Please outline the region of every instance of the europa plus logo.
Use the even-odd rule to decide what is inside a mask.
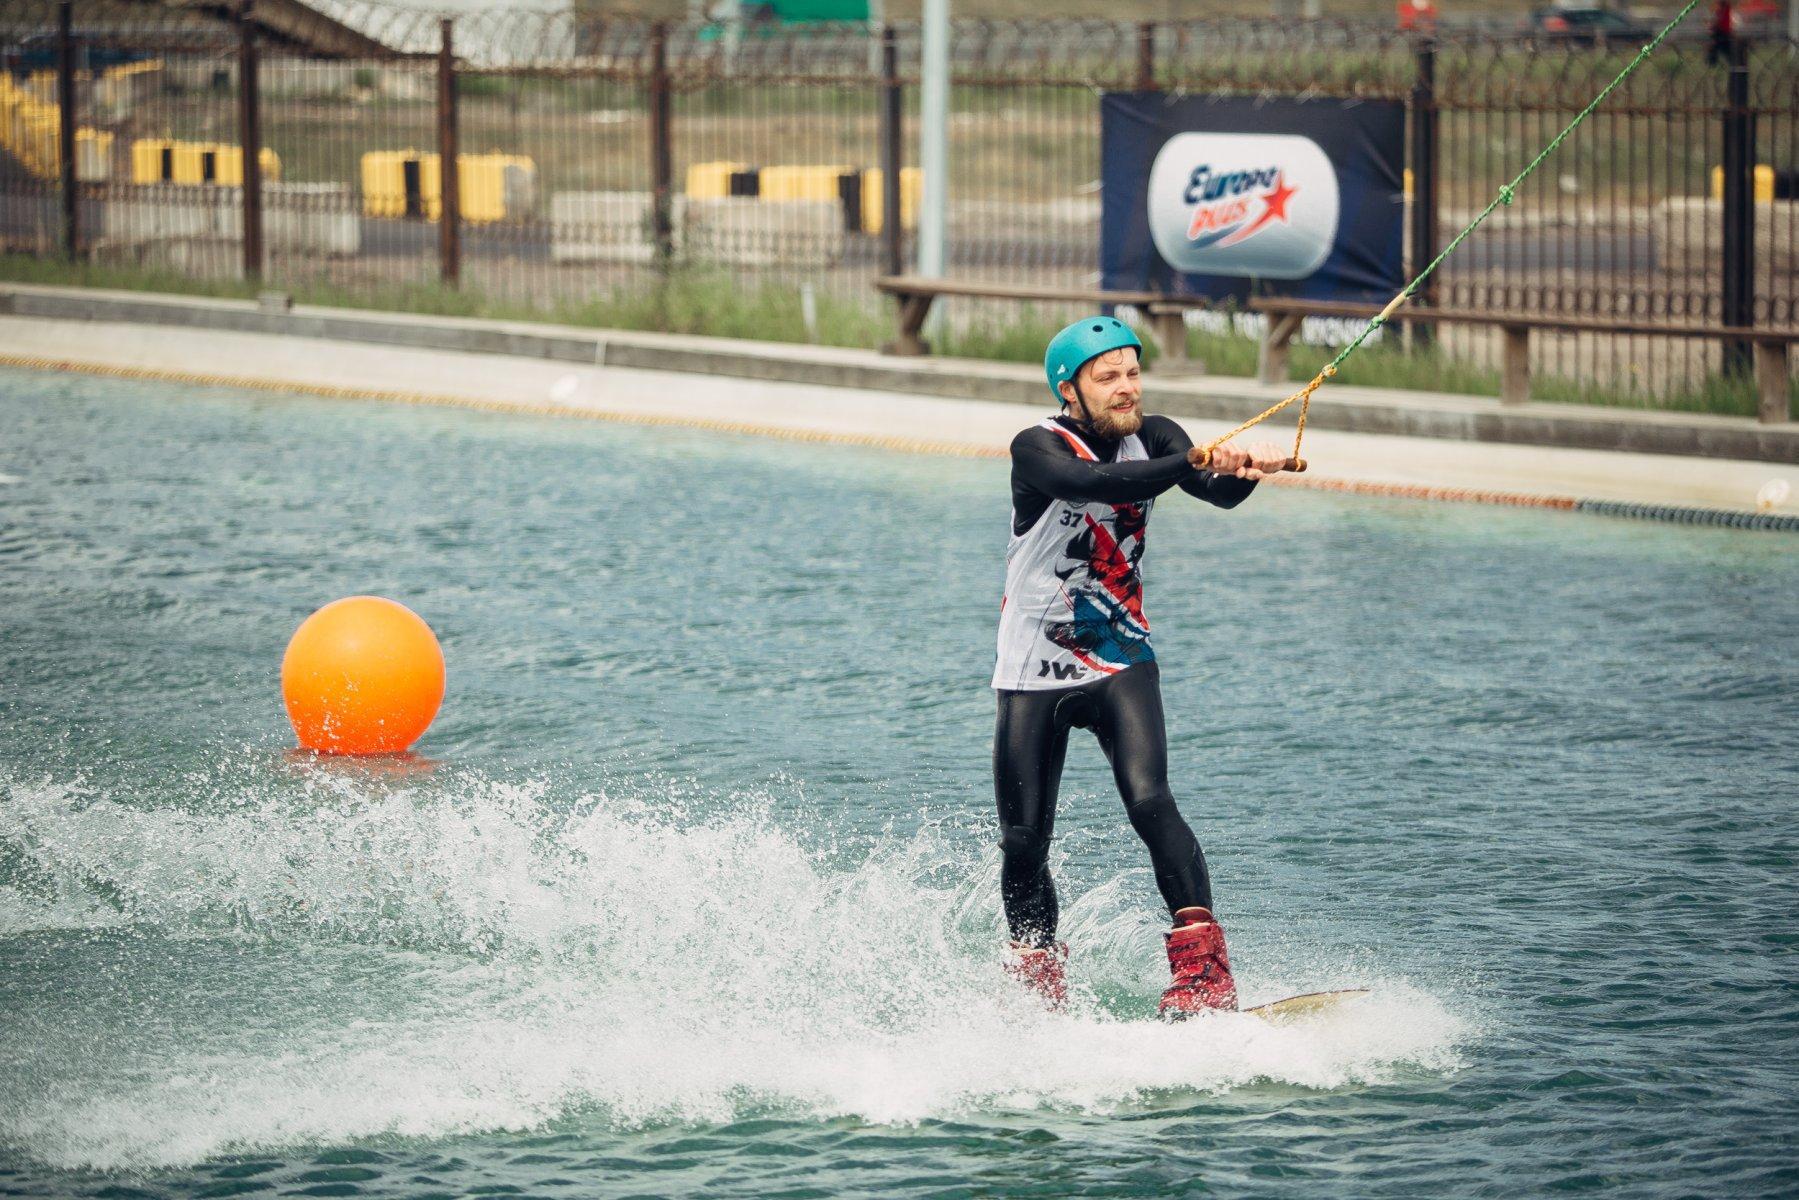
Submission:
[[[1233,246],[1253,236],[1272,220],[1288,221],[1287,206],[1297,189],[1285,182],[1283,171],[1276,165],[1256,170],[1219,172],[1207,164],[1193,168],[1183,201],[1194,206],[1186,237],[1199,245]],[[1256,201],[1262,205],[1256,212]]]
[[[1302,136],[1187,133],[1173,136],[1160,150],[1149,174],[1148,213],[1152,239],[1164,259],[1177,270],[1198,274],[1296,279],[1312,274],[1329,256],[1339,220],[1339,193],[1335,171],[1319,145]]]

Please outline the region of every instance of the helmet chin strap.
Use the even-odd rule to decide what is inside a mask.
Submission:
[[[1091,428],[1093,423],[1092,417],[1083,393],[1077,380],[1070,380],[1070,385],[1075,392],[1078,403],[1078,410],[1077,423]],[[1072,407],[1065,399],[1064,404],[1065,409]]]

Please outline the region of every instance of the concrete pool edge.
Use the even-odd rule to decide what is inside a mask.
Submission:
[[[511,355],[523,358],[1038,406],[1045,395],[1038,371],[1027,364],[941,359],[902,359],[842,348],[322,307],[266,308],[256,302],[0,282],[0,315],[83,321],[99,321],[349,341],[408,348]],[[1542,403],[1508,407],[1488,398],[1332,385],[1315,397],[1309,423],[1316,429],[1446,440],[1799,464],[1799,422],[1765,424],[1746,418]],[[1289,389],[1233,376],[1155,377],[1156,408],[1171,416],[1235,422],[1284,396]]]
[[[965,457],[1004,458],[1012,435],[1033,416],[1015,404],[943,399],[844,388],[675,374],[508,356],[160,326],[0,316],[0,366],[361,401],[455,407],[492,412],[558,416]],[[1551,509],[1699,524],[1799,532],[1799,514],[1755,509],[1755,487],[1769,472],[1799,496],[1799,472],[1757,463],[1702,458],[1677,466],[1665,457],[1630,453],[1449,442],[1324,430],[1308,435],[1315,470],[1275,481],[1286,487],[1394,498]],[[1206,426],[1186,418],[1196,438]],[[168,364],[202,364],[217,369],[197,370]]]

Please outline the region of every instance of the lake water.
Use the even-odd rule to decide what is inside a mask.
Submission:
[[[32,1196],[366,1195],[703,1196],[1508,1196],[1591,1190],[1655,1196],[1794,1194],[1798,1074],[1799,542],[1786,535],[1659,526],[1570,515],[1263,490],[1229,514],[1171,496],[1155,513],[1145,575],[1167,693],[1175,791],[1207,850],[1244,1000],[1363,984],[1376,994],[1326,1021],[1282,1029],[1230,1014],[1169,1028],[1148,1019],[1166,976],[1154,882],[1091,741],[1073,746],[1055,849],[1078,1001],[1066,1015],[1042,1013],[1003,978],[989,766],[992,643],[1007,525],[1006,465],[581,422],[360,404],[0,371],[0,1194]],[[342,764],[295,755],[277,692],[281,650],[307,612],[355,592],[402,599],[437,629],[451,671],[444,711],[411,760]]]

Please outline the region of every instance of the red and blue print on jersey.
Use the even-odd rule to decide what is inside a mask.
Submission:
[[[999,631],[997,661],[992,687],[1004,690],[1049,690],[1081,684],[1155,658],[1143,609],[1139,568],[1152,501],[1120,505],[1053,500],[1031,528],[1013,536],[1008,549],[1006,587]],[[1063,438],[1079,457],[1094,462],[1098,458],[1080,437],[1051,419],[1043,423]],[[1137,461],[1149,457],[1139,437],[1132,435],[1122,440],[1115,461]]]

